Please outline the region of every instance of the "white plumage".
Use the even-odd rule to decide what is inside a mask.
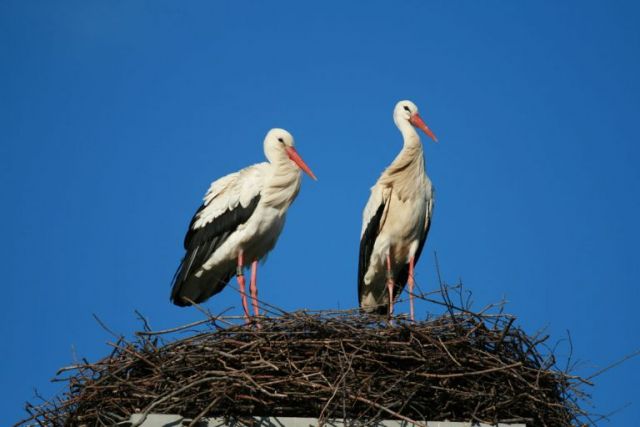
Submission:
[[[413,319],[413,268],[421,253],[430,227],[434,200],[434,191],[430,180],[425,172],[425,164],[422,144],[414,126],[418,127],[435,140],[437,139],[419,116],[417,107],[411,101],[399,101],[394,110],[394,120],[404,139],[403,148],[391,164],[383,173],[371,190],[371,194],[363,213],[363,222],[361,234],[358,282],[358,290],[360,307],[369,312],[393,314],[393,303],[408,281],[410,287],[411,315]]]
[[[221,291],[233,276],[237,275],[243,299],[243,307],[248,317],[248,311],[244,288],[243,266],[251,264],[252,268],[251,291],[255,314],[257,314],[257,291],[256,278],[257,262],[272,250],[284,225],[287,209],[298,194],[301,181],[301,169],[315,179],[314,175],[295,150],[293,136],[283,129],[271,129],[264,140],[264,149],[268,162],[253,165],[214,181],[205,195],[202,205],[193,217],[184,241],[186,252],[174,278],[171,300],[179,306],[202,302]]]
[[[193,224],[194,228],[200,228],[205,226],[226,211],[234,209],[239,204],[244,207],[248,206],[253,198],[261,192],[265,176],[267,175],[269,167],[269,163],[263,162],[245,168],[214,181],[210,186],[203,199],[203,203],[206,207],[196,215],[197,221]]]

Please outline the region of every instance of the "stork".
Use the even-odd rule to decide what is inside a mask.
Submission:
[[[410,300],[410,316],[414,321],[414,267],[420,256],[430,228],[434,202],[434,190],[430,180],[426,174],[422,143],[415,128],[421,129],[437,143],[437,139],[419,115],[417,106],[411,101],[404,100],[397,103],[394,110],[393,118],[404,139],[403,148],[391,164],[387,167],[371,190],[371,194],[364,210],[360,244],[358,274],[358,293],[360,307],[365,311],[392,316],[394,301],[402,291],[408,280]]]
[[[250,316],[246,292],[246,283],[243,272],[246,265],[251,264],[250,292],[254,314],[259,315],[257,296],[257,262],[273,249],[284,225],[287,210],[299,192],[301,181],[301,169],[316,181],[315,176],[296,151],[293,136],[285,130],[276,128],[269,131],[264,139],[264,152],[268,161],[250,166],[214,181],[205,195],[202,204],[192,219],[184,240],[185,254],[174,276],[170,300],[179,307],[203,302],[221,291],[233,276],[237,277],[245,319],[249,321]]]

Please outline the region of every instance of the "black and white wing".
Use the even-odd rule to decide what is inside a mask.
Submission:
[[[371,189],[371,194],[363,213],[363,223],[361,233],[358,269],[358,298],[360,305],[364,296],[365,288],[364,278],[369,268],[371,257],[378,235],[384,224],[388,210],[390,197],[392,189],[389,187],[383,187],[377,184]]]
[[[203,266],[207,261],[234,232],[252,216],[260,200],[265,178],[269,164],[261,162],[221,178],[212,183],[203,200],[202,204],[192,219],[184,241],[185,255],[174,276],[170,301],[179,306],[191,305],[188,299],[199,304],[222,290],[235,273],[234,265],[214,267],[204,271]]]

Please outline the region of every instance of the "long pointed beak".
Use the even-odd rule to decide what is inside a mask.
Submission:
[[[438,140],[434,134],[428,127],[421,117],[420,117],[418,113],[416,113],[411,116],[410,120],[409,120],[412,125],[417,127],[424,131],[428,136],[434,140],[434,142],[438,142]]]
[[[301,169],[311,177],[312,179],[317,181],[316,177],[297,152],[294,147],[286,147],[286,151],[290,159]]]

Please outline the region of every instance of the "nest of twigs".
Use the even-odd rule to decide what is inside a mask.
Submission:
[[[475,312],[453,305],[446,294],[443,314],[413,323],[401,317],[391,322],[353,312],[297,312],[259,319],[259,326],[230,324],[229,318],[213,316],[198,323],[167,331],[153,332],[147,328],[132,341],[117,340],[110,355],[95,363],[85,362],[60,370],[69,387],[63,395],[38,406],[27,405],[31,417],[20,425],[112,425],[127,420],[135,413],[179,414],[195,421],[204,417],[290,416],[318,418],[320,423],[328,419],[350,419],[362,424],[382,419],[399,419],[425,425],[427,420],[473,421],[489,423],[525,423],[529,426],[575,426],[587,415],[578,406],[584,381],[555,367],[555,360],[541,336],[530,336],[514,324],[514,317],[501,313]]]

